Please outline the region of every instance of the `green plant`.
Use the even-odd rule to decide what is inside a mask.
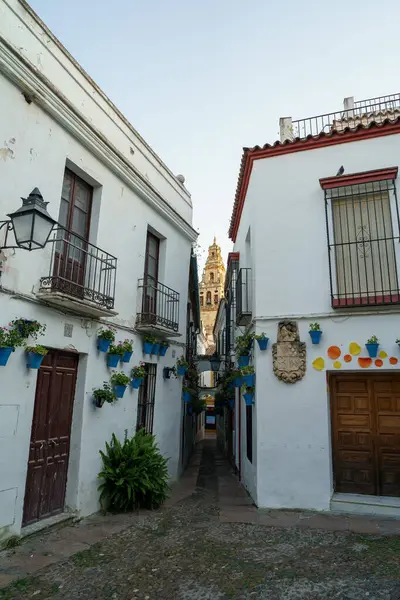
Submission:
[[[372,335],[367,341],[367,344],[379,344],[379,341],[376,335]]]
[[[311,323],[309,327],[309,331],[321,331],[320,324],[317,322],[313,323]]]
[[[140,379],[144,378],[145,374],[145,370],[144,363],[140,363],[140,365],[138,366],[133,367],[131,371],[131,377],[136,379]]]
[[[243,375],[250,375],[255,373],[255,370],[253,366],[244,366],[246,367],[242,367],[239,372],[241,374],[238,376]]]
[[[157,338],[154,336],[149,334],[145,334],[143,337],[143,341],[146,342],[154,344],[157,342]]]
[[[42,325],[36,320],[30,320],[23,318],[13,319],[9,325],[18,332],[21,338],[25,339],[31,337],[36,340],[39,335],[44,335],[46,328],[46,324]]]
[[[121,345],[123,349],[123,353],[128,352],[132,352],[133,350],[133,340],[126,339],[122,342],[119,342],[119,345]]]
[[[255,335],[254,333],[247,333],[240,336],[236,339],[236,343],[235,347],[237,359],[241,356],[249,356]]]
[[[207,406],[207,405],[204,399],[197,395],[198,396],[192,396],[192,401],[191,403],[192,409],[195,414],[199,414],[205,410],[206,410]]]
[[[243,389],[245,389],[245,393],[254,394],[255,392],[255,386],[243,386]]]
[[[176,367],[177,366],[188,368],[189,366],[188,362],[185,359],[183,355],[182,355],[177,359],[176,363]]]
[[[161,346],[163,347],[167,347],[167,348],[169,347],[169,343],[165,340],[162,340],[160,343]]]
[[[9,347],[15,348],[23,345],[24,342],[22,337],[21,337],[16,329],[11,329],[9,330],[3,327],[0,330],[0,348]]]
[[[123,348],[122,344],[114,345],[116,344],[111,344],[108,350],[108,353],[111,354],[116,354],[122,356],[125,352],[124,348]]]
[[[116,399],[115,394],[109,383],[104,382],[102,388],[98,388],[93,390],[93,396],[98,400],[100,404],[104,404],[104,402],[113,403]]]
[[[264,332],[260,334],[256,334],[254,335],[254,339],[258,340],[265,339],[267,337],[265,333]]]
[[[400,344],[400,338],[397,338],[396,341],[397,344]]]
[[[25,351],[29,353],[29,352],[37,354],[44,356],[47,355],[48,351],[49,350],[40,345],[37,345],[33,346],[27,346],[25,349]]]
[[[114,372],[111,377],[110,381],[112,385],[122,385],[126,386],[130,383],[130,379],[126,374],[121,371],[119,372]]]
[[[155,441],[155,437],[140,428],[132,438],[128,438],[125,431],[125,440],[122,444],[113,433],[110,444],[106,443],[106,452],[100,451],[103,467],[98,476],[103,482],[99,485],[100,495],[100,501],[103,509],[116,512],[132,510],[136,508],[146,508],[153,509],[159,507],[166,499],[168,495],[168,476],[167,459],[162,456]]]
[[[115,339],[115,330],[111,326],[107,326],[109,327],[100,328],[97,334],[98,338],[104,339],[113,342]]]

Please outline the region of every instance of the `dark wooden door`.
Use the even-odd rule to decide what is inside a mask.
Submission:
[[[386,496],[400,496],[400,374],[344,374],[331,375],[330,380],[334,476],[335,491],[345,493],[353,493]]]
[[[60,351],[50,351],[45,357],[38,373],[34,411],[32,426],[24,504],[23,526],[44,518],[62,512],[64,505],[70,445],[70,435],[78,362],[78,355]]]
[[[156,322],[157,310],[157,289],[159,265],[159,246],[160,240],[154,235],[149,232],[147,234],[145,261],[144,284],[143,307],[142,311],[149,322]]]

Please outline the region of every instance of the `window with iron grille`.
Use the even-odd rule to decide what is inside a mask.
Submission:
[[[148,433],[152,433],[153,431],[154,408],[155,400],[157,365],[146,363],[144,364],[145,374],[143,382],[139,389],[138,398],[137,421],[137,429],[144,427]]]
[[[373,305],[399,303],[400,299],[396,254],[399,237],[399,218],[395,185],[393,179],[325,189],[325,198],[329,254],[332,307]]]
[[[246,451],[248,460],[252,463],[253,453],[253,414],[253,406],[246,406]]]

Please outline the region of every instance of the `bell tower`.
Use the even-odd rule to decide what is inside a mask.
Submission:
[[[201,320],[205,328],[207,340],[209,346],[214,343],[213,336],[213,329],[218,309],[220,299],[224,297],[225,269],[221,254],[221,248],[217,245],[215,236],[213,243],[208,249],[208,257],[203,272],[202,279],[200,283],[200,308]]]

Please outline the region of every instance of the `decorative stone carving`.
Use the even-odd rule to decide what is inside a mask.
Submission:
[[[278,323],[278,328],[277,343],[273,344],[272,349],[274,374],[282,381],[286,383],[295,383],[304,377],[306,370],[306,344],[300,341],[297,323],[295,321],[285,320]]]

